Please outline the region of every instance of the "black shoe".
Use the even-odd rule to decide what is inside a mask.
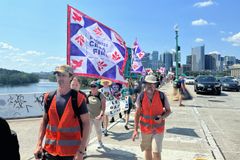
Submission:
[[[123,114],[119,113],[119,117],[121,120],[122,116],[122,115]]]
[[[124,126],[126,130],[129,130],[128,126],[126,125]]]
[[[105,137],[109,135],[108,134],[107,131],[104,131],[104,135]]]
[[[114,117],[112,117],[110,121],[110,123],[111,123],[115,122]]]

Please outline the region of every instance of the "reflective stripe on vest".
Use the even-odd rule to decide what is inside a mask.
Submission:
[[[60,140],[59,139],[58,144],[56,140],[46,139],[45,143],[47,144],[54,145],[59,144],[57,145],[64,146],[78,146],[82,143],[81,142],[80,140]]]
[[[140,124],[143,126],[147,127],[151,127],[152,126],[154,128],[162,127],[166,124],[165,123],[163,120],[160,124],[154,124],[152,125],[148,123],[146,123],[142,121],[140,121]]]
[[[58,130],[56,126],[52,126],[48,124],[47,127],[47,129],[53,132],[58,132],[56,131],[63,132],[79,132],[80,130],[80,126],[76,127],[71,127],[65,128],[67,127],[63,128],[59,128]]]
[[[142,114],[139,116],[141,116],[146,119],[150,120],[151,119],[155,119],[157,116],[144,115]]]
[[[141,110],[140,119],[140,126],[141,132],[148,134],[155,133],[163,133],[164,131],[165,126],[165,122],[163,119],[162,121],[159,125],[155,120],[156,117],[163,114],[164,112],[163,104],[162,103],[160,98],[159,91],[156,90],[154,94],[153,95],[151,103],[146,93],[147,92],[144,92]]]
[[[61,156],[74,156],[79,148],[79,147],[81,143],[81,129],[79,124],[79,120],[75,115],[72,105],[72,97],[70,97],[66,105],[65,109],[61,118],[58,116],[56,102],[56,95],[55,95],[51,103],[48,113],[49,119],[48,123],[46,127],[45,142],[44,150],[46,150],[49,154]],[[78,93],[78,96],[77,101],[79,106],[81,106],[80,104],[82,103],[84,99],[82,94]]]

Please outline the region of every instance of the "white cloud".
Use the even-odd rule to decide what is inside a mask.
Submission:
[[[198,26],[211,25],[217,25],[213,22],[210,22],[210,23],[206,20],[200,18],[200,19],[192,21],[192,25],[194,26]]]
[[[13,51],[18,51],[19,49],[20,48],[16,48],[9,44],[4,42],[0,42],[0,47],[1,49],[5,49]]]
[[[211,51],[207,54],[222,54],[218,51]]]
[[[199,8],[207,7],[212,5],[215,3],[211,0],[207,0],[209,1],[204,1],[195,3],[193,6]]]
[[[40,52],[32,50],[30,50],[26,51],[27,52],[20,54],[23,56],[40,56],[46,54],[44,52]]]
[[[226,38],[222,38],[222,40],[228,42],[232,43],[233,46],[240,46],[240,32],[239,32],[235,34]]]
[[[17,58],[12,59],[12,61],[17,62],[29,62],[29,60],[19,57]]]
[[[52,57],[47,57],[46,60],[51,60],[56,61],[54,60],[59,61],[65,61],[67,59],[63,57],[51,56]]]
[[[200,38],[196,38],[195,41],[196,43],[200,43],[204,42],[204,39]]]

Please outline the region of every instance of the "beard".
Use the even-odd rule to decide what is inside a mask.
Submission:
[[[153,88],[146,88],[146,92],[149,94],[153,94],[154,90]]]

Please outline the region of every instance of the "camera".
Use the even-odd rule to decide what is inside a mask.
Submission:
[[[155,120],[159,120],[160,118],[159,117],[155,117]]]
[[[42,152],[38,152],[37,154],[37,158],[40,159],[43,157]]]

